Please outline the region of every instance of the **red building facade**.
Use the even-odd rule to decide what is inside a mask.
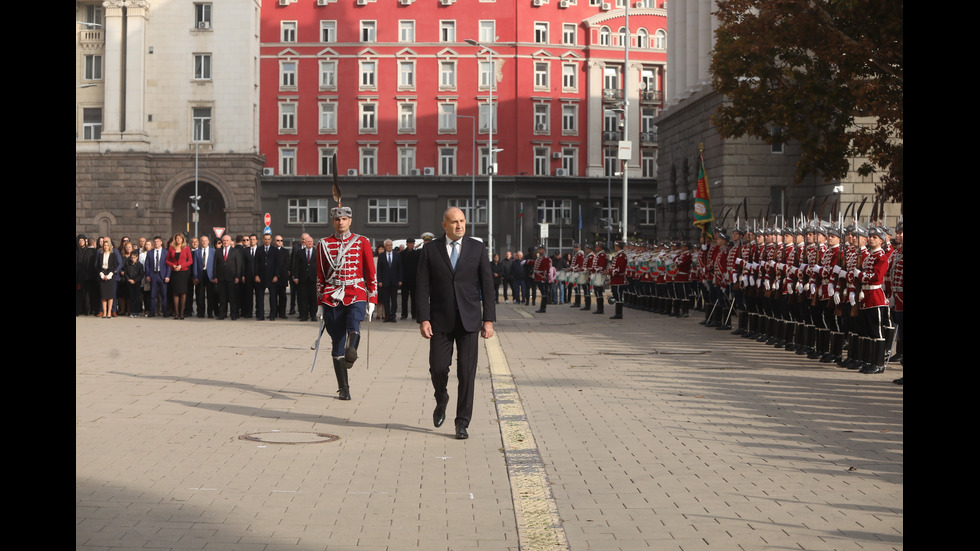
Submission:
[[[607,177],[621,170],[615,157],[622,130],[623,107],[630,118],[626,126],[634,153],[629,163],[629,178],[652,179],[656,176],[656,129],[651,125],[662,104],[666,54],[666,15],[662,0],[634,2],[630,5],[580,0],[273,0],[263,3],[260,36],[260,145],[266,160],[263,183],[315,181],[331,176],[330,158],[337,153],[339,176],[357,178],[357,190],[414,181],[416,192],[436,186],[469,183],[474,174],[484,180],[490,169],[490,149],[497,149],[495,178],[508,182],[558,187],[600,184],[605,196]],[[623,77],[630,79],[628,105],[623,104]],[[478,224],[483,200],[468,215]],[[629,67],[624,71],[628,42]],[[537,197],[527,197],[533,208]],[[284,212],[285,221],[297,221]]]

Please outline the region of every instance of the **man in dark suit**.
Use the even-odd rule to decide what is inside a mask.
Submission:
[[[418,319],[422,336],[430,341],[430,373],[435,393],[436,405],[433,415],[434,426],[439,427],[444,422],[449,396],[447,389],[453,346],[457,348],[457,366],[458,392],[455,425],[457,439],[468,439],[467,430],[472,414],[478,353],[478,332],[485,338],[492,337],[495,318],[495,304],[492,274],[486,248],[482,242],[465,236],[465,216],[460,209],[453,207],[445,212],[442,224],[446,234],[423,247],[417,274]]]
[[[260,321],[265,320],[265,291],[269,291],[269,320],[274,322],[278,309],[278,294],[277,289],[281,269],[279,251],[272,243],[272,235],[264,234],[262,240],[262,244],[256,249],[254,269],[254,279],[256,302],[255,307],[256,319]]]
[[[401,291],[401,304],[402,310],[401,319],[405,319],[409,314],[416,320],[417,316],[416,291],[416,275],[421,252],[415,248],[415,238],[408,238],[406,241],[406,248],[400,253],[400,257],[402,265],[403,276]]]
[[[292,254],[292,265],[291,276],[297,292],[297,303],[300,321],[316,321],[317,305],[316,297],[317,257],[314,247],[314,240],[307,232],[301,235],[302,247]]]
[[[214,264],[213,282],[217,290],[218,300],[217,319],[225,320],[226,312],[230,312],[231,319],[236,320],[239,316],[239,286],[242,278],[244,262],[242,249],[234,246],[231,236],[225,233],[222,237],[222,248],[216,251],[216,256]]]
[[[279,256],[279,269],[278,282],[276,288],[278,307],[277,316],[282,319],[287,319],[286,308],[288,304],[287,289],[289,281],[289,272],[291,269],[291,250],[283,246],[284,242],[282,235],[276,235],[273,242]]]
[[[150,284],[151,289],[149,317],[154,317],[157,309],[157,300],[160,299],[160,308],[162,317],[167,317],[167,285],[170,275],[170,268],[166,263],[167,252],[163,247],[163,239],[159,236],[154,236],[154,242],[155,248],[146,255],[145,269],[146,279]]]
[[[239,236],[238,242],[242,255],[242,273],[241,282],[238,288],[239,296],[239,305],[242,317],[249,318],[253,317],[254,291],[254,268],[255,254],[258,242],[257,238],[254,234],[251,236]]]
[[[402,267],[400,253],[393,251],[393,242],[387,239],[384,243],[384,252],[380,254],[378,260],[377,273],[380,301],[383,306],[385,317],[384,322],[396,322],[398,291],[402,284]]]
[[[194,253],[194,260],[192,270],[192,274],[197,302],[197,318],[213,318],[217,305],[215,288],[213,282],[215,271],[214,272],[215,249],[210,246],[209,235],[201,235],[199,242],[200,246]]]

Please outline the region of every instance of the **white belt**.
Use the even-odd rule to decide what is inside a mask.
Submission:
[[[872,290],[881,289],[883,285],[877,284],[875,285],[866,285],[862,286],[862,290]]]

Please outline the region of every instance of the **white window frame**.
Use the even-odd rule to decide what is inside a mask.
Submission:
[[[644,226],[651,226],[656,224],[656,205],[655,201],[645,200],[640,200],[637,209],[637,224]]]
[[[481,101],[478,108],[479,118],[478,134],[486,134],[490,128],[490,123],[492,122],[493,133],[498,134],[498,116],[499,110],[497,102],[490,104]],[[487,119],[492,116],[492,121]]]
[[[534,90],[548,90],[550,86],[549,71],[550,73],[550,64],[546,61],[535,61],[533,66],[534,68]]]
[[[455,175],[457,168],[457,150],[455,146],[449,146],[441,145],[438,147],[439,171],[439,175]]]
[[[572,199],[554,199],[544,198],[537,200],[536,213],[538,222],[551,224],[566,225],[571,223],[572,211]]]
[[[578,171],[577,168],[578,150],[574,147],[566,147],[562,149],[562,168],[564,168],[567,176],[576,176]]]
[[[408,43],[415,42],[415,20],[399,20],[399,42],[404,43]]]
[[[195,53],[193,56],[193,79],[200,81],[208,81],[212,80],[212,53]]]
[[[337,71],[338,61],[334,59],[321,59],[319,62],[319,90],[337,90]]]
[[[287,224],[314,224],[323,225],[328,224],[332,221],[329,216],[330,203],[330,199],[326,198],[289,198],[287,204]]]
[[[320,134],[337,134],[337,126],[338,104],[335,102],[320,102],[318,106],[318,116],[319,126],[318,130]]]
[[[447,200],[447,208],[459,208],[463,213],[467,224],[471,225],[482,224],[487,224],[488,204],[487,199],[477,199],[475,213],[470,205],[471,203],[471,198],[453,198]]]
[[[331,146],[327,147],[319,147],[318,152],[320,161],[319,166],[319,174],[325,176],[332,176],[332,159],[336,152],[336,148]]]
[[[598,36],[599,46],[611,46],[611,32],[608,26],[602,26],[599,30]]]
[[[378,103],[374,102],[359,102],[359,133],[364,134],[376,134],[378,131]]]
[[[578,66],[574,63],[562,63],[562,91],[567,92],[574,92],[578,90]]]
[[[416,131],[417,111],[415,102],[400,102],[398,105],[398,134],[414,134]]]
[[[205,143],[212,141],[213,115],[213,107],[206,105],[200,105],[191,107],[191,123],[192,141]],[[197,123],[201,120],[201,124]]]
[[[641,167],[641,175],[645,178],[655,178],[657,175],[657,151],[653,149],[641,149],[640,161]]]
[[[495,25],[495,20],[479,20],[479,43],[484,44],[496,42]]]
[[[439,41],[444,43],[449,42],[456,42],[456,20],[440,20],[440,28]]]
[[[534,24],[534,42],[538,44],[549,44],[549,23],[547,22],[536,21]]]
[[[297,42],[297,27],[298,29],[297,21],[280,21],[280,35],[282,43],[293,43]]]
[[[367,43],[373,43],[377,41],[377,20],[360,20],[359,37],[360,42]]]
[[[409,223],[408,214],[408,199],[402,198],[370,198],[368,201],[368,224],[389,225],[387,224],[405,225]]]
[[[359,90],[377,90],[378,70],[378,60],[375,59],[359,60]]]
[[[288,60],[280,60],[280,68],[279,89],[292,91],[297,90],[298,72],[298,61],[290,59]]]
[[[297,102],[279,102],[279,134],[297,134]]]
[[[103,109],[100,107],[86,107],[82,109],[82,140],[100,140],[103,126]],[[96,114],[99,122],[94,121]],[[87,114],[92,116],[87,118]]]
[[[489,61],[479,61],[479,90],[490,90],[492,88],[496,91],[496,81],[494,73],[495,64],[496,64],[495,60]]]
[[[194,3],[195,15],[195,29],[202,29],[201,23],[206,23],[206,28],[210,29],[213,28],[213,4],[209,2]]]
[[[323,43],[335,43],[337,40],[337,20],[320,20],[320,41]]]
[[[279,150],[279,174],[283,176],[292,176],[296,175],[297,151],[295,147],[290,146],[288,147],[281,147]]]
[[[578,106],[575,104],[567,103],[562,105],[562,135],[577,135],[578,131]]]
[[[550,104],[542,102],[533,103],[533,134],[550,134]]]
[[[550,164],[549,160],[550,154],[550,149],[546,147],[537,146],[533,148],[533,158],[534,176],[548,176]]]
[[[666,31],[662,29],[659,29],[654,33],[653,48],[662,50],[666,49]]]
[[[457,75],[456,68],[458,63],[454,60],[439,60],[439,90],[456,90],[457,82]]]
[[[378,171],[378,148],[375,146],[364,146],[359,148],[359,166],[360,174],[367,176],[377,175]]]
[[[562,43],[566,45],[576,45],[577,37],[577,25],[573,23],[563,23],[563,38]]]
[[[438,132],[441,134],[455,134],[457,131],[457,111],[458,105],[454,102],[443,102],[439,104],[438,127]]]
[[[398,90],[415,90],[416,74],[416,62],[413,60],[398,60]]]
[[[412,146],[402,145],[398,147],[398,165],[399,175],[406,176],[411,175],[413,170],[416,168],[416,147]]]
[[[87,81],[99,81],[103,80],[103,54],[90,54],[83,57],[83,79]]]

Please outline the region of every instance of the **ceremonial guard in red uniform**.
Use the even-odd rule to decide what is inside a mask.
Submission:
[[[884,372],[885,368],[886,341],[884,327],[891,327],[888,308],[889,303],[884,291],[884,281],[888,268],[887,253],[883,247],[886,234],[881,228],[873,227],[868,230],[868,242],[870,247],[861,267],[853,272],[855,280],[860,286],[861,315],[864,321],[866,334],[862,339],[869,340],[860,349],[864,352],[870,351],[870,355],[863,353],[862,357],[865,364],[860,373],[873,374]]]
[[[534,262],[533,273],[534,281],[538,288],[541,299],[541,304],[538,310],[535,311],[538,313],[546,313],[546,307],[550,297],[550,284],[551,282],[550,275],[552,264],[551,258],[547,255],[545,244],[541,244],[538,248],[538,255]]]
[[[373,257],[370,244],[367,238],[350,232],[352,212],[349,207],[343,207],[338,200],[338,207],[330,209],[335,233],[319,241],[317,249],[317,278],[316,287],[319,315],[323,321],[323,327],[330,336],[332,343],[331,354],[339,388],[340,400],[351,400],[347,371],[357,359],[357,350],[360,339],[360,323],[372,314],[377,301],[377,282]]]
[[[609,285],[611,286],[612,296],[611,300],[614,302],[615,314],[609,319],[622,319],[623,305],[623,293],[626,283],[626,272],[628,267],[627,256],[625,250],[626,243],[622,241],[617,241],[614,246],[616,253],[609,265]]]
[[[593,314],[604,314],[604,304],[603,302],[604,288],[608,279],[608,257],[605,248],[605,243],[600,241],[595,244],[595,257],[592,272],[593,281],[592,281],[597,301],[597,307]]]
[[[584,248],[586,252],[583,264],[583,271],[586,275],[586,283],[583,284],[584,305],[582,306],[581,310],[591,310],[591,293],[590,289],[595,261],[595,253],[592,246],[590,244],[586,244]]]
[[[574,294],[574,303],[570,307],[580,308],[582,303],[582,284],[583,278],[579,277],[584,273],[585,254],[581,249],[579,243],[573,244],[573,253],[571,262],[569,280],[568,282]]]

